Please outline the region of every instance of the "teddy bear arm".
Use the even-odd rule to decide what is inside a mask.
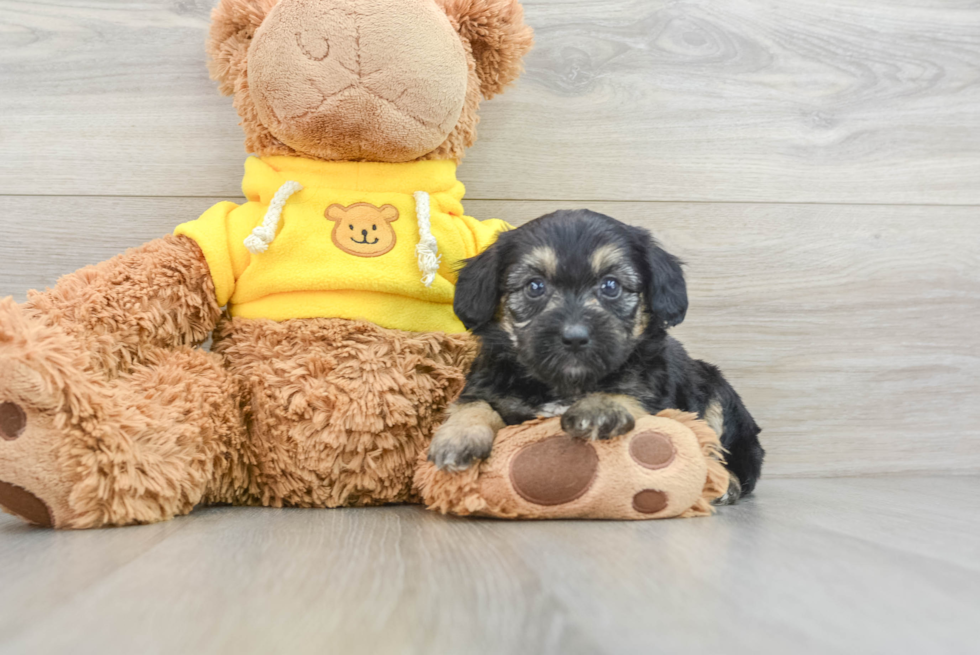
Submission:
[[[52,327],[60,328],[91,356],[92,365],[112,376],[142,361],[148,349],[202,344],[214,328],[221,313],[208,265],[199,246],[188,237],[168,236],[147,243],[99,264],[81,269],[61,278],[55,286],[42,292],[32,291],[24,308],[26,314]]]

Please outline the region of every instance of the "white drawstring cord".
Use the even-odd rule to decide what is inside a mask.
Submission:
[[[430,198],[428,192],[418,191],[413,194],[416,202],[416,213],[419,230],[419,242],[416,247],[419,270],[424,274],[421,280],[426,287],[431,287],[439,268],[441,256],[438,252],[438,243],[432,233],[431,222]]]
[[[302,185],[294,181],[287,181],[278,190],[270,202],[269,207],[264,217],[262,224],[253,229],[252,233],[244,240],[244,244],[251,253],[256,254],[265,252],[276,237],[276,233],[284,206],[290,196],[303,189]]]

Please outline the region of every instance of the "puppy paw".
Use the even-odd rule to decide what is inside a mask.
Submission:
[[[631,412],[623,405],[609,396],[601,394],[594,394],[577,401],[561,417],[561,427],[568,434],[574,437],[592,440],[604,440],[625,434],[634,429],[635,420]]]
[[[437,431],[430,446],[428,454],[428,460],[434,463],[438,469],[453,472],[461,471],[470,467],[480,460],[486,459],[490,454],[495,436],[495,432],[490,426],[482,424],[460,425],[451,425],[447,424]]]
[[[721,496],[712,501],[712,505],[719,506],[723,506],[734,505],[738,503],[742,495],[742,487],[739,478],[734,474],[729,472],[729,484],[726,492]]]

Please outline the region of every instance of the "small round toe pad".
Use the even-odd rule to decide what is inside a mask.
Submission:
[[[655,431],[645,431],[637,434],[632,438],[629,449],[630,454],[637,463],[646,468],[656,470],[668,466],[674,459],[676,452],[671,441],[667,436]]]
[[[665,492],[650,489],[646,489],[637,493],[633,499],[633,506],[636,511],[646,514],[653,514],[661,511],[667,507],[668,503],[668,498]]]
[[[580,498],[591,486],[598,471],[598,456],[592,445],[583,440],[564,435],[557,435],[523,448],[513,457],[510,467],[510,480],[515,491],[527,501],[539,505],[550,506],[566,504]]]

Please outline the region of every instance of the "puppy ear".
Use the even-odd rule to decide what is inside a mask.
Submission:
[[[639,228],[632,228],[638,237],[642,248],[642,256],[646,264],[648,276],[646,294],[647,305],[657,325],[667,328],[680,324],[684,320],[688,307],[688,298],[681,260],[662,249],[659,244],[646,230]]]
[[[503,257],[502,246],[499,240],[479,255],[466,261],[464,267],[459,271],[453,304],[454,312],[468,330],[473,330],[485,324],[494,318],[501,298],[500,279]]]
[[[280,0],[221,0],[212,12],[210,29],[206,47],[210,59],[208,65],[211,78],[218,82],[220,92],[224,95],[234,94],[237,80],[245,74],[247,53],[252,37],[267,15]]]
[[[499,93],[519,76],[523,69],[522,60],[533,44],[533,30],[525,24],[523,10],[518,0],[438,0],[462,37],[469,44],[476,63],[476,71],[479,78],[483,97],[488,99]]]

